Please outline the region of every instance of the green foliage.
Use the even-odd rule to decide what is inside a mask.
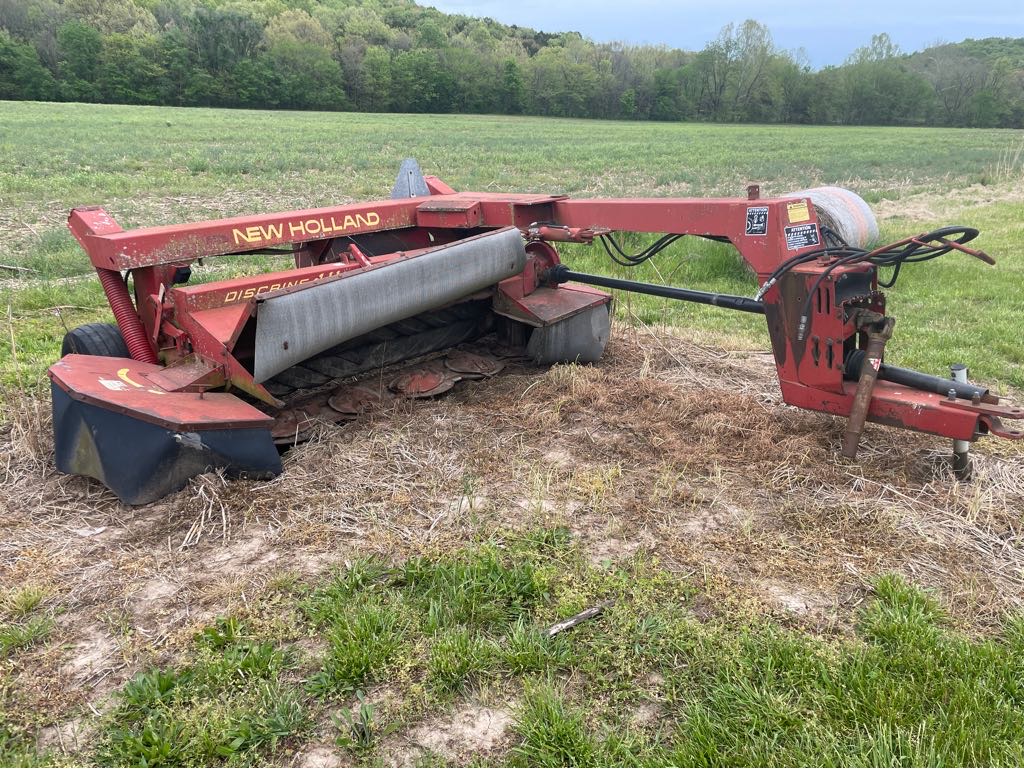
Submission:
[[[500,650],[502,660],[508,671],[515,674],[551,672],[566,665],[573,657],[564,636],[549,637],[537,628],[527,625],[521,618],[511,628]]]
[[[485,546],[463,559],[432,560],[413,558],[404,565],[404,582],[416,603],[425,613],[424,629],[430,633],[453,624],[483,629],[506,627],[544,600],[547,589],[545,578],[528,559],[509,563],[491,546]]]
[[[547,33],[437,11],[406,0],[311,0],[304,2],[215,3],[199,0],[156,3],[151,0],[32,0],[23,7],[6,7],[0,18],[0,98],[319,110],[494,113],[629,119],[917,125],[926,124],[1019,127],[1024,124],[1024,44],[1020,39],[998,38],[937,46],[905,56],[885,33],[873,36],[871,44],[852,53],[845,66],[812,72],[789,53],[776,48],[767,26],[751,19],[727,26],[697,54],[657,47],[594,43],[575,33]]]
[[[143,103],[148,104],[157,102],[160,92],[160,83],[165,74],[157,59],[156,52],[156,41],[154,37],[137,38],[115,32],[105,38],[97,69],[96,85],[105,101],[117,103]]]
[[[17,99],[26,99],[45,100],[54,98],[57,90],[55,81],[52,75],[42,64],[35,49],[31,44],[14,39],[6,30],[0,28],[0,100]]]
[[[22,738],[11,733],[6,725],[0,723],[0,766],[7,767],[33,767],[46,766],[51,764],[47,756],[38,754],[33,740]]]
[[[59,73],[61,98],[70,101],[97,101],[100,97],[100,92],[96,84],[100,72],[103,36],[97,29],[78,21],[69,21],[62,25],[57,33],[57,42],[60,53]]]
[[[23,622],[7,624],[0,624],[0,659],[17,650],[28,648],[45,640],[54,626],[52,619],[48,617],[33,617]]]
[[[517,716],[516,729],[521,741],[512,751],[513,766],[559,767],[607,765],[598,756],[594,740],[586,726],[586,717],[582,708],[568,705],[555,686],[548,682],[533,683],[527,687]]]
[[[37,609],[48,594],[47,590],[37,585],[28,584],[9,591],[0,601],[0,609],[15,619],[21,619],[29,615]]]
[[[139,673],[120,690],[117,706],[109,715],[97,749],[98,764],[152,766],[246,764],[275,752],[280,740],[302,733],[309,721],[297,692],[279,680],[288,663],[285,655],[268,642],[259,642],[247,637],[245,626],[233,618],[224,618],[198,635],[194,662],[181,668],[152,670]]]
[[[429,681],[440,693],[455,693],[462,689],[471,677],[489,669],[495,655],[494,645],[482,635],[458,626],[438,631],[432,636],[428,667]]]
[[[336,742],[337,746],[363,750],[370,748],[373,744],[376,737],[374,719],[375,710],[373,704],[367,701],[362,691],[357,689],[355,696],[359,706],[355,711],[347,707],[343,707],[336,713],[332,715],[332,721],[338,730],[338,735]]]
[[[323,668],[311,681],[312,690],[320,693],[333,692],[349,693],[368,681],[377,680],[407,642],[407,637],[413,626],[410,617],[401,602],[389,596],[382,597],[362,595],[358,600],[335,606],[333,619],[326,636],[329,646]],[[320,606],[313,613],[324,611]]]
[[[342,108],[346,102],[341,84],[342,76],[340,67],[327,49],[308,45],[296,40],[283,40],[274,44],[267,53],[268,73],[272,73],[272,78],[266,87],[277,106],[294,109],[314,109],[325,110]]]

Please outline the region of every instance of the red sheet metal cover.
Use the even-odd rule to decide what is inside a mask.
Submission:
[[[49,368],[48,374],[55,383],[75,399],[149,422],[177,432],[259,427],[270,425],[272,418],[229,393],[197,393],[167,392],[150,381],[145,375],[161,371],[163,367],[123,358],[71,354],[66,356]]]

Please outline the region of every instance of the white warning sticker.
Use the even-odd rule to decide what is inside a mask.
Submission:
[[[795,225],[784,227],[784,231],[788,250],[797,250],[811,246],[816,246],[820,244],[817,225],[813,223],[807,224]]]
[[[98,380],[100,384],[109,390],[116,391],[125,391],[129,389],[128,384],[120,380],[115,380],[100,378]]]

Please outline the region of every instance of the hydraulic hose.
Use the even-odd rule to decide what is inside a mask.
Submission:
[[[147,363],[158,363],[158,359],[147,338],[145,328],[139,317],[131,298],[119,272],[97,267],[98,275],[118,326],[131,356],[135,360]]]

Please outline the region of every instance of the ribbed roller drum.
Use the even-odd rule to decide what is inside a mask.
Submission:
[[[449,304],[523,271],[526,261],[524,244],[518,228],[510,227],[442,246],[420,255],[386,264],[341,278],[312,284],[307,288],[286,291],[262,300],[257,307],[255,341],[254,380],[263,382],[286,369],[334,346],[387,325]]]
[[[877,221],[870,207],[859,195],[847,189],[835,186],[827,186],[797,191],[783,197],[811,198],[820,224],[839,234],[849,245],[859,248],[867,248],[878,240],[879,232]]]

